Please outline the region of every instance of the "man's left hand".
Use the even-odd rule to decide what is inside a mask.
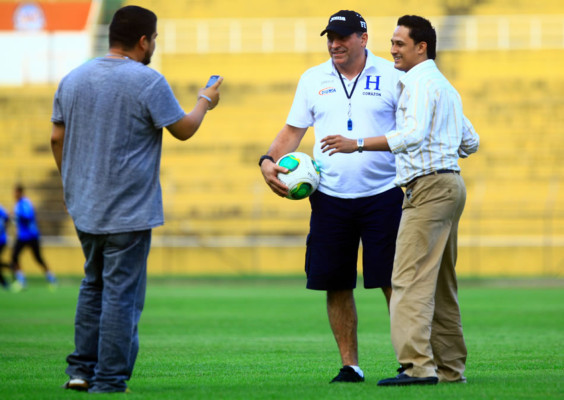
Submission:
[[[321,140],[321,148],[324,153],[330,150],[332,151],[329,154],[330,156],[336,153],[350,153],[354,152],[358,149],[357,140],[353,139],[346,138],[341,135],[329,135]]]

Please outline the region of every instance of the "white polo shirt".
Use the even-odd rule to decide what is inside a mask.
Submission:
[[[398,101],[398,81],[404,73],[395,69],[392,62],[377,57],[367,50],[367,61],[351,97],[351,110],[352,130],[348,130],[347,123],[349,119],[349,102],[338,73],[331,60],[307,70],[300,79],[291,109],[286,124],[300,128],[314,127],[315,139],[313,154],[321,169],[321,181],[318,190],[328,195],[341,198],[355,198],[372,196],[393,188],[396,175],[395,158],[392,153],[368,151],[360,153],[356,152],[349,154],[337,153],[331,156],[321,151],[320,140],[328,135],[340,135],[354,139],[376,136],[395,129],[396,123],[395,113]],[[349,81],[346,77],[342,76],[350,96],[356,77]]]

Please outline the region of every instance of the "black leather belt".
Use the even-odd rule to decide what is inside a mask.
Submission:
[[[406,184],[406,187],[412,184],[417,180],[422,177],[433,175],[443,174],[450,173],[455,174],[459,174],[459,171],[452,170],[446,169],[440,169],[427,174],[421,175],[413,179]]]

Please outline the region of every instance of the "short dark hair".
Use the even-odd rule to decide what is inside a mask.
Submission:
[[[422,17],[414,15],[404,15],[398,19],[397,25],[409,28],[409,36],[414,40],[415,44],[422,42],[427,42],[427,57],[434,60],[436,57],[436,42],[437,42],[435,29],[428,20]]]
[[[109,31],[109,45],[112,47],[119,45],[126,49],[130,49],[134,47],[137,42],[142,36],[146,36],[150,40],[152,36],[156,31],[157,16],[150,10],[137,6],[126,6],[116,11],[110,24]]]

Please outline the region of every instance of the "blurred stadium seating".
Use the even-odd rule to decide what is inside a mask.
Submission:
[[[198,89],[213,72],[225,76],[220,107],[210,113],[200,131],[187,143],[177,142],[165,133],[162,172],[166,225],[155,230],[158,259],[169,267],[154,268],[158,272],[191,273],[220,271],[238,273],[262,272],[265,263],[275,272],[300,272],[305,238],[308,229],[309,203],[284,200],[272,194],[264,183],[256,163],[285,121],[300,74],[327,58],[324,39],[318,37],[329,15],[339,9],[339,2],[272,1],[267,4],[255,0],[242,3],[225,1],[171,1],[141,0],[133,3],[153,9],[159,16],[159,36],[153,66],[165,74],[186,110],[192,109]],[[417,1],[384,4],[350,1],[347,7],[361,11],[369,23],[370,49],[388,60],[389,39],[398,15],[413,13],[429,17],[439,32],[438,66],[461,93],[466,113],[481,136],[480,153],[460,162],[468,189],[468,200],[460,231],[460,271],[467,275],[562,275],[564,268],[564,168],[560,162],[564,148],[564,4],[559,0],[551,0],[536,4],[526,1],[504,0],[434,0],[421,4]],[[75,234],[62,204],[61,187],[49,146],[51,101],[56,85],[29,86],[0,88],[0,203],[11,208],[13,183],[22,181],[39,209],[42,231],[54,245]],[[313,135],[309,133],[300,149],[311,154]]]

